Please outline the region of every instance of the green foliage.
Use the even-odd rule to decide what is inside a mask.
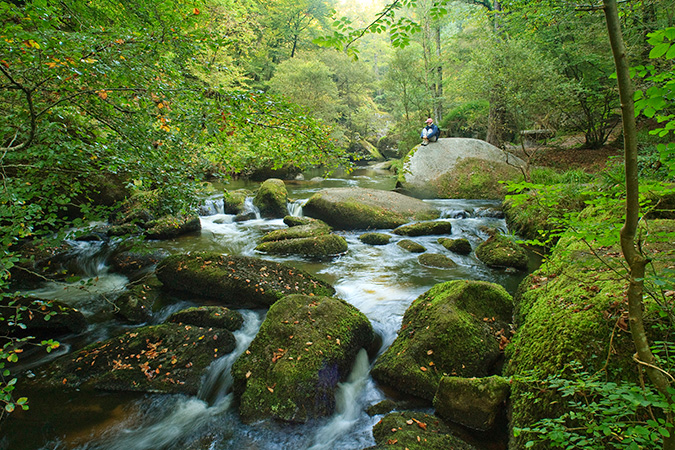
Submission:
[[[447,131],[448,135],[454,137],[484,138],[487,132],[487,119],[489,111],[489,102],[482,99],[467,102],[457,106],[449,111],[444,117],[440,127]]]
[[[542,419],[529,427],[517,428],[513,431],[515,436],[525,433],[530,440],[525,444],[525,448],[533,447],[537,443],[544,443],[551,448],[578,449],[638,449],[655,448],[663,443],[663,438],[675,432],[662,416],[661,412],[673,414],[673,406],[662,396],[649,387],[626,382],[615,383],[606,381],[602,372],[588,373],[579,363],[572,363],[565,373],[569,373],[569,378],[557,373],[541,381],[533,376],[524,376],[515,378],[516,382],[535,385],[539,389],[556,391],[566,403],[566,411],[557,417]]]

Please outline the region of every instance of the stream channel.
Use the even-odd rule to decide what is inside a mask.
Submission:
[[[356,450],[373,446],[372,427],[381,417],[367,415],[365,409],[395,394],[378,386],[368,374],[372,361],[362,350],[348,379],[338,389],[337,410],[333,416],[303,425],[293,425],[264,421],[249,425],[240,422],[232,397],[230,367],[253,339],[265,316],[263,310],[242,310],[245,320],[243,328],[236,332],[237,347],[234,352],[215,361],[203,378],[199,396],[120,393],[68,393],[47,395],[28,392],[30,409],[13,413],[0,431],[0,450],[90,450],[269,449]],[[362,244],[358,238],[363,231],[337,232],[346,238],[350,250],[345,254],[322,262],[305,258],[259,255],[253,248],[265,232],[286,227],[281,219],[259,219],[235,223],[232,216],[222,214],[222,193],[205,200],[201,218],[202,231],[167,241],[153,241],[149,245],[174,253],[192,251],[210,251],[259,257],[285,263],[305,270],[334,285],[338,296],[361,310],[370,320],[376,333],[382,337],[381,353],[392,343],[401,324],[403,314],[414,299],[438,283],[458,279],[484,280],[503,285],[512,295],[526,273],[491,269],[476,259],[474,254],[462,256],[446,251],[437,241],[438,236],[412,237],[430,252],[446,254],[458,264],[454,269],[439,269],[422,266],[417,260],[418,254],[408,252],[395,245],[401,237],[394,235],[389,245],[373,246]],[[85,334],[61,340],[62,346],[50,358],[133,328],[113,319],[107,299],[118,295],[128,281],[126,277],[109,271],[106,261],[110,244],[77,242],[79,263],[91,278],[87,284],[53,284],[23,293],[43,298],[58,299],[81,310],[91,324]],[[507,233],[505,221],[488,212],[501,207],[498,201],[450,199],[426,200],[441,211],[441,220],[449,220],[453,227],[452,237],[466,237],[474,248],[487,237],[485,228],[495,228]],[[348,175],[318,180],[285,182],[292,202],[289,208],[294,215],[302,215],[302,203],[321,188],[354,186],[386,190],[394,189],[395,178],[390,172],[360,167]],[[161,307],[154,312],[152,323],[160,323],[171,313],[200,303],[165,295],[161,300]],[[478,448],[489,449],[504,448],[505,430],[503,425],[501,430],[465,436]],[[225,185],[227,189],[257,189],[258,183],[238,181]]]

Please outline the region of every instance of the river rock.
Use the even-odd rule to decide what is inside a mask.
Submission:
[[[80,333],[87,329],[88,324],[86,319],[80,311],[56,300],[48,300],[24,297],[5,297],[0,299],[0,317],[5,319],[0,321],[0,334],[15,336],[36,336],[42,338],[48,338],[71,333]]]
[[[397,242],[398,246],[403,249],[413,253],[422,253],[426,251],[426,248],[422,245],[412,240],[408,239],[404,239]]]
[[[475,450],[475,448],[452,434],[452,429],[436,416],[417,411],[401,411],[388,414],[379,421],[373,428],[373,436],[377,445],[367,450],[394,449],[423,450]]]
[[[313,237],[287,239],[260,243],[255,250],[264,253],[285,255],[290,254],[311,257],[319,257],[333,256],[345,253],[348,249],[348,245],[345,239],[341,236],[333,234],[325,234]]]
[[[235,346],[235,339],[229,331],[222,329],[211,329],[171,323],[135,329],[102,342],[97,342],[55,361],[38,374],[31,382],[40,386],[139,392],[197,394],[205,370],[215,358],[231,352]]]
[[[233,310],[220,306],[200,306],[198,307],[191,307],[177,312],[170,315],[167,322],[191,325],[207,328],[223,328],[232,332],[240,329],[243,324],[243,317],[239,311]]]
[[[332,188],[322,190],[312,196],[303,207],[304,214],[324,221],[336,229],[344,230],[394,228],[412,221],[437,219],[440,214],[437,209],[419,200],[395,192],[361,188]]]
[[[167,251],[154,249],[132,249],[130,250],[123,250],[114,252],[109,259],[109,264],[113,271],[126,275],[130,278],[134,279],[151,268],[168,255]]]
[[[238,215],[244,213],[246,210],[245,202],[247,198],[253,196],[253,192],[245,189],[241,189],[232,191],[226,190],[224,191],[223,200],[223,209],[225,214]]]
[[[181,216],[171,215],[167,215],[159,218],[159,219],[146,222],[145,227],[146,229],[145,234],[148,239],[162,240],[171,239],[181,235],[201,230],[201,223],[198,215],[187,215]]]
[[[476,257],[490,267],[511,267],[523,270],[527,269],[528,261],[528,256],[524,249],[510,239],[502,235],[496,234],[477,246],[476,251]]]
[[[364,233],[359,236],[359,240],[365,244],[372,245],[384,245],[388,244],[391,238],[391,235],[383,233],[378,233],[373,232],[369,233]]]
[[[425,266],[439,268],[453,268],[457,266],[457,265],[453,260],[442,254],[434,253],[423,253],[418,256],[418,262]]]
[[[419,198],[475,198],[500,199],[505,195],[504,187],[499,181],[521,177],[521,171],[512,165],[522,167],[525,163],[520,159],[486,142],[477,139],[461,138],[442,138],[427,146],[417,146],[407,155],[399,177],[399,187],[405,192]]]
[[[320,221],[315,221],[315,223],[310,223],[302,225],[293,226],[284,229],[274,230],[264,235],[261,240],[263,242],[268,242],[304,238],[311,238],[329,234],[332,230],[330,226]]]
[[[470,242],[465,238],[451,239],[453,238],[439,238],[437,243],[439,243],[448,250],[458,254],[467,255],[471,253],[472,249]]]
[[[253,200],[253,204],[258,208],[262,217],[267,218],[282,218],[288,214],[288,210],[287,206],[288,198],[286,187],[283,181],[279,179],[271,178],[263,182]]]
[[[153,277],[151,283],[138,284],[121,293],[113,302],[115,309],[115,315],[128,323],[137,324],[145,323],[151,319],[152,315],[153,306],[158,297],[158,288],[161,284]]]
[[[402,325],[394,342],[377,360],[372,370],[372,375],[378,382],[415,396],[432,401],[442,376],[485,377],[502,356],[502,340],[511,320],[512,299],[502,286],[487,282],[458,280],[438,284],[415,300],[404,315]]]
[[[411,224],[403,225],[393,230],[393,233],[399,235],[412,237],[429,235],[446,234],[452,234],[452,224],[448,221],[425,221]]]
[[[505,410],[505,404],[510,392],[510,384],[508,379],[498,376],[481,378],[442,377],[433,402],[437,414],[444,419],[463,425],[470,428],[485,431],[491,429],[494,425],[497,415]]]
[[[170,289],[216,300],[227,306],[238,307],[268,307],[284,296],[295,293],[332,296],[335,292],[333,287],[303,271],[280,263],[252,257],[224,255],[217,253],[193,253],[172,255],[163,260],[157,267],[156,273],[159,280]]]
[[[10,282],[18,287],[32,287],[38,285],[46,280],[54,280],[59,281],[73,275],[73,267],[69,267],[70,255],[74,247],[69,242],[40,239],[26,242],[14,250],[19,254],[19,259],[10,270]]]
[[[369,346],[374,337],[372,327],[368,319],[353,306],[339,299],[321,296],[291,295],[280,300],[271,307],[257,335],[246,352],[237,360],[232,369],[235,393],[240,397],[240,412],[242,419],[246,422],[268,418],[274,418],[289,422],[305,422],[312,419],[332,414],[335,409],[335,393],[339,382],[344,380],[349,373],[360,349]]]

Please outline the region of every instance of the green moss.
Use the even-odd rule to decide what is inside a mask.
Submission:
[[[373,377],[380,382],[405,392],[431,401],[443,376],[486,376],[501,354],[498,339],[499,334],[510,322],[512,301],[510,295],[500,286],[491,283],[472,281],[453,281],[437,285],[415,300],[405,313],[397,338],[389,349],[379,357],[372,371]]]
[[[287,205],[288,197],[287,191],[283,180],[271,178],[262,183],[256,195],[253,200],[253,203],[260,211],[261,216],[270,218],[285,217],[288,213]]]
[[[475,450],[473,447],[452,434],[452,430],[436,416],[416,411],[405,411],[388,414],[373,427],[373,435],[377,444],[375,449],[418,450]]]
[[[354,307],[339,299],[324,297],[293,295],[284,298],[271,307],[263,324],[247,352],[240,357],[232,368],[235,392],[241,397],[240,410],[243,420],[248,421],[270,417],[293,422],[303,422],[313,418],[331,414],[335,407],[335,391],[337,384],[348,375],[357,353],[361,348],[369,345],[373,338],[372,328],[367,318]]]
[[[489,266],[494,267],[512,267],[523,270],[527,269],[528,261],[528,256],[524,249],[510,239],[502,235],[497,234],[492,236],[487,240],[478,245],[476,249],[476,257]]]
[[[445,255],[433,253],[424,253],[418,256],[418,260],[420,264],[431,267],[442,268],[452,268],[457,266],[457,264]]]
[[[289,228],[271,231],[262,237],[262,242],[280,241],[283,240],[303,238],[310,238],[328,234],[331,232],[331,227],[318,221],[320,223],[294,226]]]
[[[452,224],[448,221],[427,221],[425,222],[420,222],[401,226],[393,230],[394,234],[412,237],[418,236],[440,234],[452,234]]]
[[[233,332],[241,328],[243,324],[243,317],[239,311],[233,310],[220,306],[201,306],[188,308],[172,314],[167,320],[167,322],[187,324],[207,328],[223,328]]]
[[[465,238],[454,239],[448,238],[439,238],[438,242],[446,248],[446,249],[455,253],[466,255],[471,253],[472,249],[470,242]]]
[[[224,209],[224,214],[231,214],[235,215],[240,214],[245,210],[245,199],[254,195],[251,191],[242,189],[243,190],[239,190],[231,191],[225,190],[223,195]]]
[[[388,244],[391,238],[391,235],[383,233],[364,233],[359,236],[359,240],[364,243],[370,245],[384,245]]]
[[[403,249],[413,253],[422,253],[426,251],[426,248],[420,244],[408,239],[403,239],[396,244]]]
[[[438,198],[460,198],[483,199],[503,199],[506,193],[506,189],[500,181],[517,180],[522,179],[522,174],[516,169],[500,163],[473,158],[464,158],[459,161],[452,172],[442,176],[432,183],[438,192]]]
[[[273,241],[260,243],[256,248],[256,251],[273,254],[292,254],[311,257],[321,257],[338,255],[344,253],[349,249],[346,241],[343,237],[333,234],[323,234],[315,237],[297,238]]]

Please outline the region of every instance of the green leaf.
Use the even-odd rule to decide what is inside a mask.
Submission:
[[[662,43],[657,45],[651,50],[649,54],[649,58],[654,59],[658,58],[662,56],[667,53],[671,45],[670,43]]]

